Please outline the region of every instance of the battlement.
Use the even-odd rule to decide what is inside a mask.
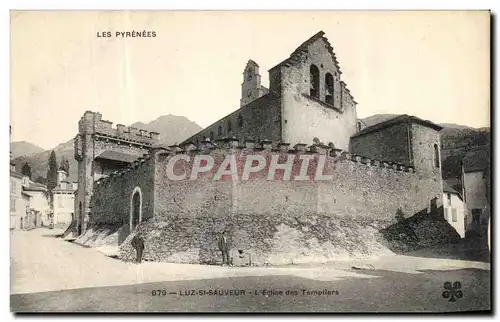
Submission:
[[[314,143],[310,145],[303,143],[298,143],[292,146],[288,143],[280,142],[274,142],[264,139],[257,143],[251,139],[247,139],[240,141],[234,137],[226,137],[212,142],[208,138],[198,145],[191,143],[171,146],[162,153],[165,154],[198,154],[201,152],[209,152],[212,150],[224,150],[228,153],[234,152],[238,150],[246,150],[247,153],[267,151],[272,152],[295,154],[312,154],[325,155],[336,158],[340,161],[345,160],[366,165],[368,167],[377,167],[390,169],[395,171],[408,172],[412,173],[416,171],[413,167],[386,160],[374,160],[361,155],[353,154],[343,150],[335,148],[332,144],[326,145],[322,143]]]
[[[152,145],[158,142],[159,138],[159,133],[155,132],[151,132],[133,127],[127,127],[121,124],[117,124],[114,128],[112,122],[102,119],[102,115],[98,112],[86,111],[84,115],[79,122],[80,134],[87,133],[92,133],[98,138],[102,138],[131,143],[136,143],[148,145]]]

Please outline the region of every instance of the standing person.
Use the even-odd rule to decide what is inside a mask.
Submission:
[[[131,244],[134,248],[136,251],[136,262],[141,264],[142,258],[144,247],[144,240],[141,234],[137,233],[136,233],[131,242]]]
[[[229,254],[231,247],[229,238],[226,233],[226,230],[224,230],[221,235],[219,239],[218,244],[219,249],[222,253],[222,265],[228,264],[226,265],[231,265],[230,261]]]

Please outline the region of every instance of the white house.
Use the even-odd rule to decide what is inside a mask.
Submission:
[[[57,187],[52,190],[53,198],[54,224],[71,224],[74,214],[74,193],[77,188],[77,183],[67,181],[67,173],[63,170],[59,170],[57,173]]]
[[[450,186],[449,182],[443,181],[443,201],[444,217],[452,227],[456,230],[459,235],[463,238],[465,237],[466,227],[465,210],[465,206],[462,198],[458,192]]]
[[[489,204],[490,178],[490,154],[489,147],[477,147],[470,150],[462,161],[462,171],[463,193],[464,200],[466,207],[466,232],[482,236],[486,236],[487,228],[490,215]]]

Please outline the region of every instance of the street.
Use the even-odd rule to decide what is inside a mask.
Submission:
[[[397,256],[379,261],[371,261],[371,268],[352,269],[350,263],[267,268],[263,267],[223,267],[162,263],[146,263],[140,264],[126,263],[105,256],[95,249],[82,247],[51,236],[52,232],[48,230],[35,230],[30,232],[18,231],[11,233],[11,310],[15,312],[445,312],[490,310],[490,272],[489,263]],[[450,289],[444,288],[445,281],[454,286]],[[443,297],[443,292],[448,290],[447,297]]]

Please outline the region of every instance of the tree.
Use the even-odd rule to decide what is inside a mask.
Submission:
[[[63,157],[61,161],[59,166],[59,170],[64,170],[69,176],[69,169],[70,167],[68,159],[67,159]]]
[[[36,177],[34,181],[38,183],[46,185],[47,183],[46,177],[45,179],[44,177],[39,175],[40,176]]]
[[[31,179],[32,174],[31,169],[31,168],[27,162],[26,162],[23,166],[21,171],[23,175],[27,176]]]
[[[58,170],[57,164],[57,160],[56,155],[54,151],[53,150],[50,154],[49,159],[49,165],[48,163],[49,168],[47,172],[47,188],[50,190],[54,189],[57,185],[57,168]]]

